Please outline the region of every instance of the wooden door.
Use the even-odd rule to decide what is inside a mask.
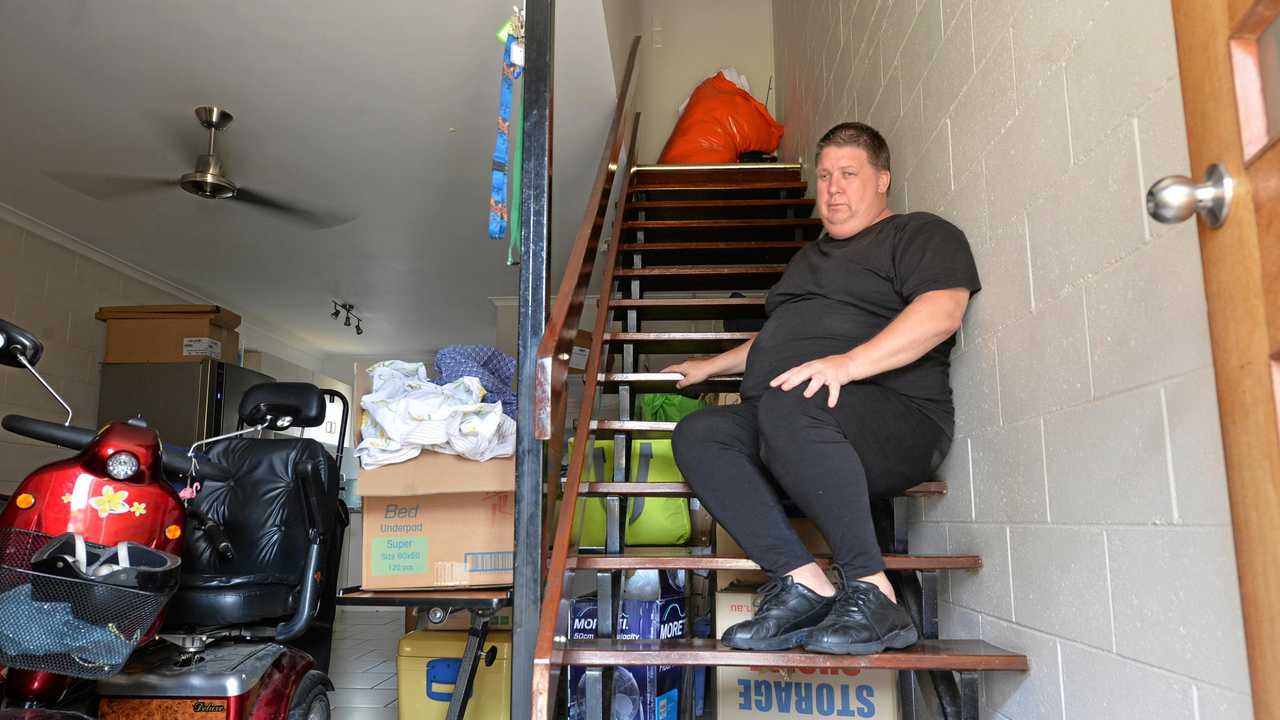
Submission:
[[[1226,221],[1217,228],[1198,218],[1232,516],[1255,717],[1280,719],[1280,685],[1274,678],[1280,667],[1280,479],[1280,435],[1277,424],[1277,389],[1280,385],[1280,186],[1280,70],[1280,0],[1172,0],[1192,169],[1202,180],[1209,165],[1220,162],[1235,183]]]

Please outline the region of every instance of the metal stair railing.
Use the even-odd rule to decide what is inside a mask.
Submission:
[[[639,115],[632,111],[639,37],[632,42],[623,82],[585,216],[578,230],[565,273],[536,356],[534,437],[546,442],[544,538],[551,542],[534,659],[532,690],[532,717],[536,720],[550,720],[554,715],[560,668],[557,645],[563,642],[566,632],[568,575],[566,565],[573,548],[570,537],[574,509],[577,505],[590,435],[598,375],[606,352],[604,344],[609,321],[614,269],[617,265],[624,203],[631,179]],[[582,400],[563,494],[559,482],[560,460],[564,452],[570,358],[584,335],[580,328],[583,306],[596,269],[600,243],[612,208],[614,212],[594,326],[589,335],[589,348]],[[601,607],[605,607],[610,598],[601,598]]]

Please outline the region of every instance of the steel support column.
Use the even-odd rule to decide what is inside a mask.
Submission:
[[[529,720],[531,713],[533,659],[538,630],[542,587],[543,540],[542,535],[545,458],[543,443],[534,436],[535,416],[534,395],[538,346],[545,329],[548,300],[547,289],[551,219],[552,117],[555,0],[526,0],[526,25],[523,103],[524,107],[520,283],[518,297],[518,361],[517,464],[513,611],[513,642],[511,708],[511,720]]]

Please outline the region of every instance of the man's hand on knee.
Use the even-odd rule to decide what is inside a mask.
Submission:
[[[795,367],[779,375],[770,381],[770,386],[787,392],[807,381],[809,382],[803,393],[804,397],[811,398],[825,386],[830,391],[827,404],[830,409],[836,407],[842,386],[854,380],[859,379],[854,361],[848,354],[838,354],[817,359]]]

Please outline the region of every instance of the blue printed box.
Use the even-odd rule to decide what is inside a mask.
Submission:
[[[679,693],[682,682],[682,668],[677,666],[627,666],[614,668],[612,720],[679,720]],[[624,599],[621,604],[616,637],[620,639],[673,639],[686,637],[686,599],[682,582],[671,582],[666,573],[662,573],[659,597],[653,600]],[[590,639],[596,637],[598,607],[594,595],[573,600],[570,607],[570,639]],[[570,720],[586,718],[583,680],[586,668],[571,666],[568,673],[569,693],[568,707]]]

